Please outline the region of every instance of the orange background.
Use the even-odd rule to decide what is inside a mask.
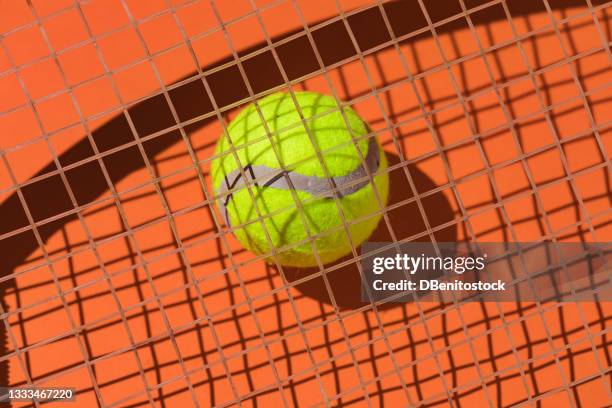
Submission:
[[[154,404],[172,406],[245,404],[334,405],[487,405],[605,406],[610,403],[609,303],[492,303],[455,306],[431,303],[374,306],[358,301],[356,268],[350,260],[326,267],[325,273],[274,268],[240,247],[212,207],[208,171],[215,142],[224,125],[216,119],[197,129],[182,127],[198,161],[195,165],[183,140],[151,158],[149,168],[140,168],[115,183],[116,198],[109,191],[79,209],[83,221],[68,217],[72,209],[36,224],[38,229],[57,222],[62,227],[13,271],[16,283],[5,291],[5,320],[10,328],[3,362],[8,362],[10,385],[76,386],[78,406],[109,405],[125,406]],[[370,53],[362,59],[350,58],[293,84],[293,89],[333,93],[354,107],[378,135],[391,162],[391,201],[374,239],[423,240],[536,241],[611,241],[610,170],[612,103],[610,59],[610,9],[601,4],[590,10],[583,1],[550,1],[556,28],[544,6],[508,20],[499,2],[471,14],[474,32],[460,16],[460,24],[440,23],[438,42],[428,31]],[[0,203],[15,193],[15,187],[49,177],[39,171],[80,140],[132,106],[202,67],[204,71],[236,50],[242,51],[302,26],[292,2],[257,1],[265,35],[249,1],[218,1],[214,4],[225,31],[208,1],[83,0],[78,9],[72,1],[0,1],[0,6],[0,156]],[[308,25],[339,16],[335,1],[296,1]],[[370,1],[339,1],[344,13],[372,6]],[[248,100],[244,100],[220,115],[227,123]],[[3,232],[0,241],[15,238],[16,231]],[[205,191],[198,178],[198,170],[205,176]]]

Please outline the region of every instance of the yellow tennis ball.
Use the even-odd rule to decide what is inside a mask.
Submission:
[[[257,254],[271,257],[274,249],[278,251],[276,258],[282,265],[302,267],[317,266],[317,261],[312,242],[322,263],[332,262],[350,253],[352,246],[358,246],[372,234],[380,219],[380,205],[387,206],[389,178],[385,170],[387,166],[385,155],[375,137],[363,138],[368,132],[368,127],[352,108],[339,106],[334,98],[313,92],[295,92],[298,108],[289,93],[275,93],[258,101],[261,117],[254,104],[247,106],[228,126],[227,131],[218,141],[212,166],[212,181],[221,212],[237,238],[245,247]],[[378,193],[379,203],[374,191],[374,185]],[[344,226],[343,219],[348,225],[348,232]]]

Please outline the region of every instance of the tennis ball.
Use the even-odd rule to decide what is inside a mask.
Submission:
[[[322,263],[330,263],[352,252],[351,246],[358,246],[370,236],[380,220],[379,206],[373,187],[375,185],[383,205],[387,204],[389,177],[384,170],[387,165],[385,154],[375,138],[359,137],[369,133],[368,127],[352,108],[339,106],[334,98],[313,92],[294,92],[296,99],[304,119],[302,119],[291,95],[287,93],[275,93],[257,101],[261,116],[254,103],[247,106],[229,124],[216,146],[215,157],[211,165],[212,182],[222,215],[242,245],[258,255],[265,254],[270,262],[273,248],[277,250],[276,260],[284,266],[309,267],[317,265],[312,242]],[[342,221],[344,217],[348,226],[348,233]]]

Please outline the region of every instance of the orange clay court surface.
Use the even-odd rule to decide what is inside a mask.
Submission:
[[[592,0],[423,1],[427,17],[416,0],[394,2],[313,0],[245,1],[31,0],[0,0],[0,266],[2,273],[2,319],[5,343],[0,362],[2,384],[76,387],[76,403],[55,406],[326,406],[486,406],[603,407],[611,404],[610,303],[395,303],[375,306],[360,301],[358,263],[352,256],[321,271],[271,267],[239,245],[213,205],[209,173],[214,146],[224,126],[247,103],[271,90],[310,90],[333,95],[350,104],[377,134],[390,161],[391,199],[372,241],[551,241],[612,242],[610,160],[612,137],[611,3]],[[206,77],[218,106],[211,109],[201,76]],[[268,40],[277,47],[281,70],[268,47]],[[247,74],[251,90],[246,88],[235,58]]]

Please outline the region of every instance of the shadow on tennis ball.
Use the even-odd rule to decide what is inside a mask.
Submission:
[[[422,194],[438,187],[427,175],[418,169],[415,165],[408,164],[390,172],[390,194],[388,206],[403,203],[396,208],[387,212],[388,219],[397,240],[401,240],[424,232],[427,228],[416,201],[406,202],[414,196],[410,187],[405,171],[407,170],[414,183],[418,193]],[[326,270],[347,261],[354,261],[326,274],[336,303],[341,309],[352,309],[361,307],[365,304],[361,298],[361,280],[357,264],[352,254],[326,266]],[[432,228],[454,219],[454,215],[448,199],[443,193],[436,193],[421,199],[427,220]],[[322,277],[318,276],[294,287],[302,294],[325,304],[333,304]],[[289,282],[294,282],[319,272],[319,268],[294,268],[284,267],[283,270]],[[393,242],[386,220],[381,219],[377,228],[369,238],[368,242]],[[457,240],[457,226],[453,225],[434,234],[437,242],[452,242]],[[393,154],[386,153],[390,168],[400,163],[399,157]],[[386,303],[378,308],[390,308],[401,303]],[[431,240],[427,236],[416,241],[428,242]],[[361,254],[361,248],[357,248],[357,253]]]

